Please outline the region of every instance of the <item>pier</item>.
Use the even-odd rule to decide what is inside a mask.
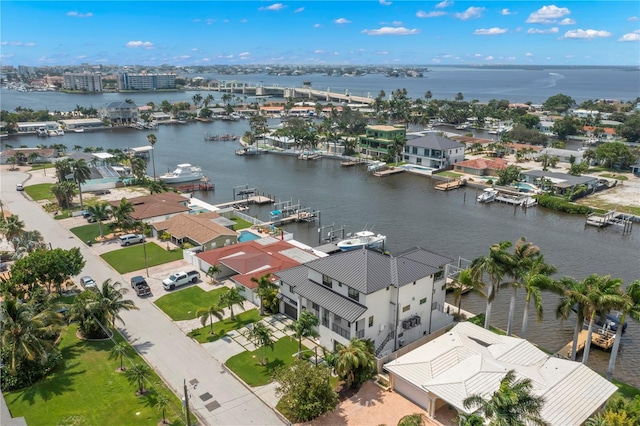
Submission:
[[[439,183],[435,185],[435,189],[445,191],[456,189],[462,187],[466,185],[466,180],[464,179],[458,179],[454,180],[448,180],[444,182]]]
[[[632,231],[633,223],[632,217],[623,213],[618,212],[614,209],[604,214],[591,213],[587,215],[585,226],[587,225],[601,228],[609,226],[615,226],[621,228],[624,234],[630,233]]]
[[[591,342],[592,346],[596,346],[606,351],[612,347],[615,339],[615,333],[608,331],[603,332],[600,328],[592,330]],[[553,356],[566,359],[570,359],[573,345],[573,339],[557,352]],[[588,330],[584,329],[579,332],[576,353],[579,353],[583,351],[585,347],[588,333]]]
[[[215,186],[213,183],[200,181],[200,182],[188,185],[182,185],[177,188],[179,192],[184,192],[207,191],[211,191],[215,190]]]
[[[377,171],[374,171],[373,175],[379,177],[384,177],[399,173],[403,173],[405,170],[401,168],[390,168],[388,169],[381,170]]]

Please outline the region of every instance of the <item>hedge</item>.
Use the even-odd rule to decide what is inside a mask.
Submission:
[[[571,214],[579,214],[586,215],[591,212],[591,208],[587,206],[575,204],[568,201],[562,198],[548,194],[543,194],[538,197],[538,204],[544,207],[554,210],[564,212]]]

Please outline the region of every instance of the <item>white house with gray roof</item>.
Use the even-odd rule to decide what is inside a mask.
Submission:
[[[581,425],[616,392],[617,387],[581,363],[550,356],[526,340],[497,334],[468,322],[462,322],[443,335],[384,365],[384,369],[389,373],[391,388],[426,410],[430,417],[438,419],[438,410],[452,407],[460,413],[469,414],[475,410],[465,408],[463,402],[470,395],[479,394],[486,398],[498,389],[501,381],[509,370],[515,370],[516,380],[527,378],[532,381],[532,393],[545,399],[540,416],[549,424],[555,426]]]
[[[347,345],[351,338],[371,339],[374,343],[377,356],[384,356],[451,323],[452,317],[444,312],[446,269],[452,259],[421,248],[415,247],[396,256],[390,256],[366,249],[345,252],[322,258],[276,273],[280,281],[281,311],[296,320],[304,309],[311,312],[321,320],[318,329],[321,345],[333,350],[337,344]]]
[[[408,139],[404,148],[403,159],[407,163],[419,165],[436,169],[442,169],[464,160],[465,148],[464,144],[442,136],[436,132],[422,132],[420,133],[407,135]]]

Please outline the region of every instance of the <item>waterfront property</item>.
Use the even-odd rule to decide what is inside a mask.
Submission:
[[[505,169],[508,165],[508,161],[500,158],[491,159],[481,158],[459,162],[454,165],[454,171],[456,172],[478,176],[497,176],[497,171]]]
[[[100,109],[99,112],[100,118],[109,120],[111,123],[120,125],[127,124],[132,124],[138,122],[138,107],[133,103],[128,103],[123,101],[121,102],[112,102]]]
[[[551,186],[552,190],[559,194],[564,194],[573,192],[578,185],[585,185],[588,191],[594,190],[598,185],[598,178],[591,176],[575,176],[564,173],[553,172],[538,170],[531,170],[529,171],[523,171],[522,174],[525,182],[540,186],[542,181],[546,181]]]
[[[422,132],[422,133],[407,134],[408,139],[404,148],[403,156],[403,160],[408,163],[430,167],[436,169],[443,169],[464,160],[465,150],[465,145],[461,143],[440,135],[435,132]]]
[[[84,118],[80,119],[64,119],[58,121],[65,129],[80,132],[86,130],[96,129],[105,127],[103,121],[97,118]]]
[[[133,205],[134,210],[130,215],[131,219],[142,221],[149,224],[162,221],[170,218],[176,215],[188,212],[192,209],[188,206],[190,199],[179,194],[171,192],[166,192],[155,194],[127,199]],[[119,206],[122,201],[118,200],[109,202],[114,207]]]
[[[616,392],[617,387],[583,364],[548,355],[527,340],[497,334],[468,322],[462,322],[443,335],[384,365],[384,369],[389,373],[392,389],[424,408],[431,418],[437,417],[438,410],[452,407],[462,414],[470,414],[477,408],[464,408],[463,400],[473,394],[490,395],[498,389],[500,382],[509,370],[515,370],[517,379],[527,378],[533,380],[533,394],[546,398],[540,415],[550,425],[581,425]]]
[[[43,128],[45,132],[47,137],[49,131],[54,131],[59,129],[60,127],[58,123],[54,121],[47,121],[45,122],[20,122],[16,123],[16,127],[18,134],[40,134],[37,132]]]
[[[57,150],[48,148],[25,148],[15,149],[6,149],[0,153],[0,164],[8,164],[8,160],[12,158],[14,159],[16,165],[20,162],[39,163],[47,163],[51,162],[56,158],[58,153]],[[29,158],[34,152],[38,156]]]
[[[406,136],[406,127],[403,125],[371,125],[367,126],[365,135],[358,136],[358,145],[362,154],[375,158],[384,158],[389,152],[389,147],[394,144],[397,139],[405,140]]]
[[[572,158],[575,163],[578,164],[582,162],[584,153],[581,151],[553,148],[548,147],[543,149],[533,156],[538,159],[543,155],[547,155],[551,157],[557,157],[560,162],[566,163],[570,163]]]
[[[278,272],[280,283],[281,312],[297,320],[303,310],[313,313],[320,321],[318,328],[320,344],[332,350],[336,349],[339,344],[348,345],[351,338],[371,339],[374,344],[377,356],[383,356],[428,335],[450,323],[453,318],[444,312],[445,288],[445,269],[452,259],[424,249],[416,247],[393,257],[365,249],[344,252],[308,262],[300,266]]]
[[[238,233],[229,227],[235,226],[235,222],[220,216],[216,211],[196,214],[178,214],[166,220],[153,223],[153,233],[155,237],[159,237],[166,232],[170,237],[170,241],[174,244],[181,246],[185,243],[207,250],[232,244],[238,243]]]

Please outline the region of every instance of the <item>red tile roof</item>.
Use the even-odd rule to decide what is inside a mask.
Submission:
[[[508,165],[508,161],[500,158],[492,159],[478,158],[474,159],[456,163],[455,166],[458,167],[470,168],[474,169],[483,170],[489,169],[494,170],[500,170],[506,168]]]

